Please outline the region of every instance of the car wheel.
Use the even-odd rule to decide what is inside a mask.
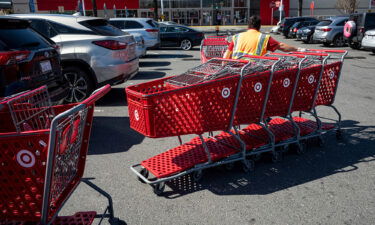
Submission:
[[[87,72],[80,68],[75,66],[70,66],[63,69],[63,73],[64,77],[68,83],[69,87],[69,93],[67,97],[65,98],[65,102],[70,103],[79,102],[87,98],[92,92],[94,88],[94,85],[91,79],[87,73]]]
[[[323,41],[323,45],[326,47],[329,47],[331,44],[332,43],[324,42]]]
[[[340,34],[336,36],[333,41],[333,45],[336,47],[343,47],[345,45],[345,41],[343,35]]]
[[[349,46],[353,49],[357,49],[357,50],[361,48],[361,44],[357,42],[349,42]]]
[[[308,44],[310,42],[307,40],[303,40],[304,45],[305,44]]]
[[[375,49],[374,50],[373,48],[372,53],[375,54]]]
[[[189,39],[185,39],[181,41],[181,45],[180,46],[182,50],[190,50],[192,48],[192,44],[190,40]]]

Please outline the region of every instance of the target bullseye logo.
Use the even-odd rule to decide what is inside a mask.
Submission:
[[[262,89],[262,84],[259,82],[255,84],[254,88],[255,92],[260,92]]]
[[[134,114],[136,121],[139,121],[139,114],[137,109],[136,111],[135,109]]]
[[[289,78],[285,78],[283,82],[283,86],[286,88],[290,86],[290,79]]]
[[[313,75],[310,75],[308,78],[308,83],[311,84],[315,81],[313,80],[315,80]]]
[[[330,71],[329,75],[330,79],[333,79],[335,76],[335,72],[334,71]]]
[[[228,88],[223,88],[221,93],[223,98],[228,98],[230,95],[230,89]]]
[[[33,153],[28,150],[22,150],[18,152],[16,157],[19,164],[20,165],[25,168],[29,168],[34,166],[35,164],[35,157]]]

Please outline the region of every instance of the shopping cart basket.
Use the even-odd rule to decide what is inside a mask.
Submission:
[[[216,58],[223,58],[224,54],[227,49],[229,45],[230,39],[229,41],[227,37],[214,36],[216,37],[207,38],[203,40],[202,41],[200,49],[201,57],[201,63],[206,63],[209,59]]]
[[[1,123],[0,144],[1,148],[0,157],[1,176],[0,185],[0,224],[91,224],[96,216],[96,212],[86,212],[78,213],[71,217],[57,217],[58,213],[80,182],[84,171],[89,140],[93,117],[95,102],[103,96],[111,89],[109,84],[96,91],[86,100],[76,104],[52,106],[46,86],[20,94],[2,101],[0,112]],[[111,222],[119,221],[113,217],[112,201],[109,195],[88,180],[81,180],[109,199],[109,205],[103,216],[109,217]]]

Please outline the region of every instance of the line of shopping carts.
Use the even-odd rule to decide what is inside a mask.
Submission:
[[[200,48],[201,58],[201,62],[204,63],[213,58],[222,58],[222,57],[227,49],[229,44],[231,40],[231,36],[207,36],[204,40],[203,38]]]
[[[299,154],[305,152],[307,140],[314,139],[323,145],[323,135],[331,131],[336,131],[337,139],[341,137],[341,115],[333,105],[346,51],[336,50],[310,50],[306,52],[294,52],[290,54],[269,54],[263,57],[253,56],[245,56],[239,60],[214,58],[182,74],[132,86],[126,89],[131,128],[148,137],[156,138],[177,136],[181,145],[131,166],[131,170],[137,175],[140,181],[151,185],[156,195],[162,194],[167,181],[189,174],[196,180],[202,179],[202,170],[223,165],[231,165],[235,162],[240,162],[245,173],[254,169],[254,159],[265,153],[271,153],[273,162],[280,161],[284,151],[293,146]],[[320,106],[329,106],[339,115],[335,123],[324,123],[316,109]],[[180,135],[195,134],[198,136],[183,144]]]
[[[78,224],[87,225],[92,223],[95,218],[100,218],[100,223],[104,218],[108,218],[111,224],[123,224],[114,215],[111,197],[88,179],[82,179],[84,171],[93,117],[95,102],[109,92],[111,86],[107,85],[95,91],[90,97],[83,101],[75,104],[52,106],[46,86],[34,90],[25,92],[0,100],[0,144],[1,148],[0,155],[0,224],[4,225],[13,224],[62,224],[67,225]],[[104,213],[99,215],[95,212],[79,212],[72,216],[57,216],[60,210],[81,181],[85,183],[107,199],[108,205]]]

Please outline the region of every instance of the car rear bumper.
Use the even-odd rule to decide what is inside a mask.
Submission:
[[[137,74],[139,69],[139,60],[140,59],[136,58],[131,61],[121,64],[111,65],[100,67],[93,67],[94,70],[98,77],[98,81],[99,85],[110,84],[116,84],[121,83],[129,79]]]
[[[367,39],[365,37],[362,41],[362,46],[363,48],[372,50],[375,49],[375,38],[371,39]]]

